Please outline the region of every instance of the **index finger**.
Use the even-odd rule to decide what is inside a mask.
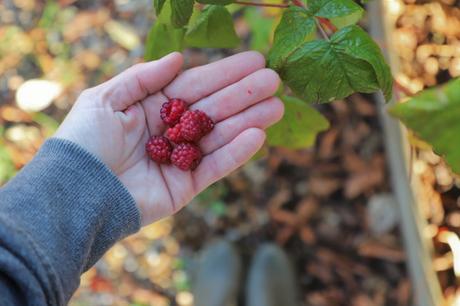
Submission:
[[[162,91],[170,98],[181,98],[189,103],[193,103],[207,96],[240,80],[256,71],[265,68],[265,58],[261,53],[253,51],[247,51],[212,63],[187,70],[182,73]]]

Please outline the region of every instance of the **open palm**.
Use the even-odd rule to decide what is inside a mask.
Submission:
[[[71,112],[59,129],[56,136],[75,142],[97,156],[110,167],[133,196],[141,211],[142,223],[145,225],[171,214],[181,209],[205,188],[242,165],[260,149],[265,139],[264,129],[278,121],[283,115],[283,104],[278,98],[272,97],[279,86],[279,79],[276,73],[265,68],[265,61],[262,55],[256,52],[245,52],[204,66],[198,67],[179,73],[183,63],[183,59],[181,53],[173,53],[157,61],[134,66],[107,82],[86,91],[81,95]],[[171,165],[158,165],[147,157],[144,146],[150,136],[164,134],[165,127],[160,118],[159,113],[161,106],[169,98],[181,98],[190,104],[191,109],[200,109],[207,113],[216,124],[214,130],[200,141],[200,146],[204,155],[202,162],[194,172],[184,172]]]

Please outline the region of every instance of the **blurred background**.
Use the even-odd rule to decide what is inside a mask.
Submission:
[[[208,189],[177,215],[145,228],[139,233],[115,245],[82,279],[81,287],[70,302],[72,306],[95,305],[170,305],[193,306],[192,277],[198,255],[208,242],[223,237],[235,243],[247,264],[256,246],[268,241],[274,242],[286,250],[295,267],[303,305],[320,306],[342,305],[347,306],[412,305],[412,286],[405,264],[406,255],[402,246],[397,205],[391,193],[382,130],[373,96],[356,94],[344,100],[317,107],[331,121],[331,129],[321,134],[313,148],[295,151],[279,148],[267,148],[265,157],[254,161]],[[0,185],[6,182],[29,161],[46,138],[52,135],[82,90],[100,83],[143,59],[145,38],[155,19],[151,0],[48,0],[0,0]],[[391,50],[400,62],[395,78],[399,92],[412,94],[460,75],[460,1],[386,0],[395,17],[395,30],[389,33],[394,45]],[[420,204],[425,218],[429,223],[427,231],[435,246],[433,261],[443,293],[450,305],[460,305],[454,261],[459,250],[457,233],[460,229],[460,182],[427,146],[419,143],[413,168],[422,179],[424,202]],[[244,43],[239,50],[185,50],[186,67],[201,65],[246,49],[267,50],[280,13],[277,9],[248,8],[244,10],[232,5],[237,31]]]

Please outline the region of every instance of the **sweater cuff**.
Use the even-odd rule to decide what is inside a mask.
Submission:
[[[140,213],[132,196],[111,170],[95,156],[76,144],[62,139],[52,138],[45,142],[32,161],[21,170],[16,177],[0,190],[0,220],[4,220],[0,225],[0,243],[8,248],[17,252],[20,262],[34,273],[41,284],[49,301],[59,301],[59,304],[65,304],[79,285],[80,274],[90,268],[113,244],[140,229]]]
[[[54,166],[47,169],[42,176],[55,176],[55,179],[71,186],[81,185],[78,189],[83,192],[79,194],[73,193],[72,195],[76,202],[81,202],[81,198],[89,198],[93,195],[101,200],[101,195],[106,200],[93,207],[93,212],[97,213],[97,210],[105,208],[104,205],[110,204],[110,217],[117,220],[117,226],[124,232],[120,235],[124,237],[139,231],[141,224],[141,217],[135,201],[128,190],[108,166],[97,157],[80,146],[70,141],[58,138],[50,138],[43,145],[34,159],[34,161],[41,161]],[[61,168],[69,171],[61,171],[55,172],[56,168]]]

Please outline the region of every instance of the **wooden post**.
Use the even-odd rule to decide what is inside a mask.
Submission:
[[[398,202],[400,214],[400,229],[402,233],[407,257],[406,261],[412,282],[414,305],[421,306],[441,306],[446,305],[432,261],[433,247],[432,242],[423,235],[427,222],[421,214],[417,203],[418,177],[412,177],[412,184],[409,178],[409,157],[410,147],[406,136],[407,132],[400,122],[390,117],[387,111],[387,106],[396,103],[395,99],[386,105],[383,95],[378,93],[377,97],[380,116],[384,131],[385,145],[393,192]],[[398,60],[393,51],[389,34],[394,30],[395,21],[387,10],[390,0],[376,0],[370,2],[368,6],[371,34],[383,49],[392,69],[393,75],[399,70]]]

